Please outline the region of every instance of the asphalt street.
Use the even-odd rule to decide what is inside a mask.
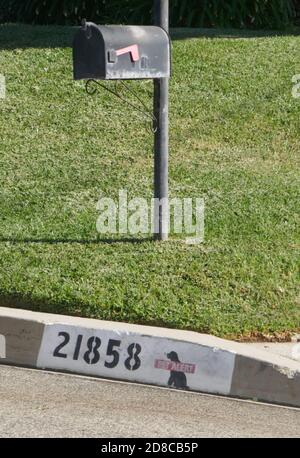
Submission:
[[[161,388],[98,379],[5,366],[0,366],[0,437],[107,437],[111,438],[124,437],[240,437],[300,437],[300,409],[289,408],[196,393],[183,392]]]

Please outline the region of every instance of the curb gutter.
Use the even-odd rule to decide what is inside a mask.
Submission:
[[[64,371],[93,376],[190,390],[300,407],[300,362],[249,347],[243,344],[193,332],[160,328],[42,313],[0,307],[0,364],[8,364],[43,369]]]

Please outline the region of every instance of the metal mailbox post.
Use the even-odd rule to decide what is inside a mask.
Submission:
[[[158,233],[155,235],[158,240],[166,241],[168,238],[169,227],[168,202],[168,162],[169,140],[169,78],[162,78],[154,81],[154,116],[157,121],[157,129],[155,133],[154,146],[154,197],[166,200],[166,207],[160,206],[159,211],[157,225],[158,223]],[[154,0],[154,19],[155,25],[160,27],[169,33],[169,0]]]
[[[170,39],[168,34],[169,12],[169,0],[154,0],[154,12],[155,26],[117,26],[111,25],[99,26],[90,22],[85,23],[75,36],[73,44],[73,58],[74,80],[103,80],[154,79],[154,109],[153,118],[155,123],[154,156],[154,196],[162,204],[156,207],[154,226],[155,230],[154,236],[159,240],[168,240],[168,234],[168,108],[168,85],[171,69],[171,62]]]

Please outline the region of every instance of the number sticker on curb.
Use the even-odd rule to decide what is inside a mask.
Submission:
[[[85,363],[93,365],[98,363],[100,360],[100,355],[102,340],[97,336],[92,336],[88,338],[85,345],[83,343],[83,335],[79,333],[74,343],[73,354],[64,353],[63,350],[70,343],[70,333],[61,331],[63,332],[58,332],[58,337],[63,339],[61,343],[53,350],[53,357],[67,359],[68,357],[73,359],[73,361],[78,361],[80,353],[83,350],[82,358]],[[104,366],[111,369],[117,366],[120,359],[120,355],[118,349],[120,349],[121,344],[121,340],[109,339],[105,353],[105,355],[109,360],[105,359]],[[131,343],[127,349],[127,357],[124,363],[125,368],[130,371],[132,370],[136,370],[140,367],[141,362],[138,356],[142,350],[141,346],[137,343]]]

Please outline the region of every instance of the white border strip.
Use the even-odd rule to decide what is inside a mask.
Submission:
[[[235,354],[227,351],[197,344],[169,339],[147,336],[135,333],[116,330],[95,329],[65,324],[48,324],[45,328],[37,363],[37,368],[63,370],[82,374],[151,384],[221,394],[229,394],[235,362]]]

